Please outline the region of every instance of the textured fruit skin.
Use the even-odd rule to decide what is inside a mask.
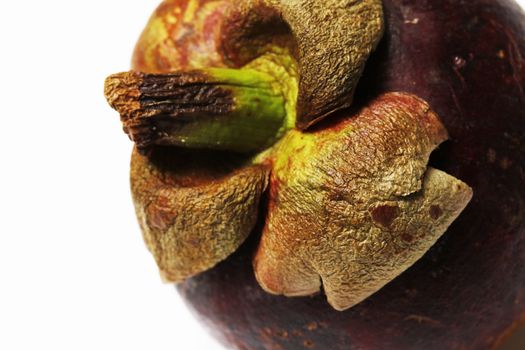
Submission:
[[[287,298],[266,294],[255,281],[251,261],[260,230],[260,226],[239,251],[215,268],[179,285],[179,291],[200,318],[229,349],[404,349],[492,349],[525,319],[525,16],[512,0],[384,0],[387,28],[385,37],[365,70],[355,101],[361,104],[366,98],[388,91],[407,91],[427,100],[443,121],[451,137],[432,157],[431,165],[461,179],[474,188],[474,197],[465,211],[431,250],[418,262],[399,277],[365,301],[345,312],[334,311],[327,303],[324,295],[301,298]]]

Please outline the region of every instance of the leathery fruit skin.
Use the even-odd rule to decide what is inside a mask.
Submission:
[[[198,316],[229,349],[479,349],[496,348],[525,318],[525,126],[525,16],[517,4],[509,0],[384,0],[386,27],[385,37],[367,65],[355,98],[356,103],[386,91],[405,91],[414,93],[426,100],[442,119],[451,138],[433,154],[429,164],[463,180],[473,187],[475,195],[466,210],[421,260],[369,298],[345,312],[334,311],[326,302],[324,295],[301,298],[288,298],[265,293],[255,281],[251,261],[259,238],[262,222],[239,251],[214,268],[179,285],[178,290]]]

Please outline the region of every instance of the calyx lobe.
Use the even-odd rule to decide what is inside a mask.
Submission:
[[[154,144],[251,152],[259,151],[270,146],[284,134],[283,130],[294,126],[305,129],[327,115],[351,105],[355,89],[367,59],[380,40],[384,28],[381,0],[327,0],[233,0],[226,8],[219,33],[215,37],[217,49],[223,56],[225,64],[236,69],[203,66],[195,70],[188,70],[188,66],[179,62],[179,67],[172,67],[175,71],[150,74],[134,71],[112,75],[106,81],[105,94],[111,106],[121,114],[124,129],[140,149]],[[166,29],[157,28],[160,42],[166,41]],[[149,53],[147,61],[153,61],[151,50],[145,49],[137,52]],[[193,62],[197,54],[187,56],[188,62]],[[152,71],[159,69],[155,64]]]
[[[247,165],[244,157],[208,151],[183,150],[169,147],[155,147],[147,157],[134,150],[131,165],[131,181],[133,198],[137,215],[147,246],[154,256],[163,278],[169,282],[178,282],[211,268],[234,252],[246,238],[255,224],[258,214],[260,198],[266,187],[268,170],[262,165]]]
[[[336,126],[311,133],[291,132],[280,144],[280,154],[275,161],[270,180],[269,211],[262,237],[254,262],[256,277],[261,286],[270,293],[292,296],[308,295],[319,291],[322,283],[329,302],[335,309],[342,310],[349,308],[378,290],[419,259],[435,242],[462,211],[472,196],[472,191],[466,184],[443,172],[427,166],[429,155],[436,146],[447,138],[447,133],[440,121],[425,102],[411,95],[399,93],[391,93],[379,97],[352,117],[339,122]]]
[[[227,59],[239,66],[245,64],[273,45],[287,46],[297,59],[300,76],[297,106],[297,128],[305,129],[319,119],[337,110],[350,106],[355,88],[360,77],[366,61],[382,37],[383,29],[383,17],[382,4],[380,0],[251,0],[235,0],[230,8],[222,29],[222,39],[220,46]]]

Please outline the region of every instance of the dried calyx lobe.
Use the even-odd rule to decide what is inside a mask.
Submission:
[[[344,1],[332,0],[325,1],[313,0],[235,0],[223,29],[223,40],[220,48],[228,60],[239,66],[248,62],[272,45],[282,45],[288,48],[297,61],[300,72],[299,89],[297,104],[297,128],[304,129],[336,110],[350,106],[356,85],[363,70],[365,62],[380,40],[383,30],[383,19],[382,4],[380,0],[348,0]]]
[[[383,28],[381,0],[319,2],[313,0],[277,1],[247,0],[231,2],[227,8],[218,34],[217,51],[221,52],[224,62],[231,69],[202,67],[196,70],[186,70],[168,74],[143,74],[131,72],[113,75],[106,80],[106,95],[111,105],[121,114],[125,129],[139,147],[146,147],[152,144],[173,145],[197,148],[225,149],[240,152],[260,151],[270,146],[283,136],[285,131],[294,127],[304,129],[328,114],[350,105],[354,91],[367,59],[380,40]]]
[[[254,262],[255,274],[260,285],[269,293],[293,296],[309,295],[319,291],[322,283],[329,302],[335,309],[342,310],[349,308],[378,290],[414,263],[430,248],[462,211],[472,196],[472,191],[465,183],[441,171],[427,167],[429,155],[447,136],[446,130],[427,104],[413,95],[398,93],[391,93],[380,96],[348,118],[344,118],[332,126],[311,133],[289,132],[278,146],[270,180],[269,212]]]
[[[427,168],[428,156],[437,145],[446,139],[446,130],[425,102],[412,95],[392,94],[380,96],[361,109],[343,111],[330,123],[310,131],[300,131],[334,111],[348,106],[365,62],[381,37],[382,23],[381,1],[268,1],[250,0],[230,3],[226,6],[216,49],[230,67],[210,68],[196,64],[171,66],[168,73],[156,68],[154,74],[135,72],[120,73],[107,78],[105,93],[109,102],[121,115],[125,130],[140,150],[155,146],[147,156],[135,151],[132,158],[131,182],[136,211],[146,242],[166,280],[178,282],[208,269],[234,252],[254,227],[262,194],[269,186],[269,210],[260,245],[254,260],[254,269],[260,285],[270,293],[292,296],[313,294],[318,291],[322,282],[330,304],[339,311],[348,308],[375,292],[422,256],[460,213],[471,198],[471,189],[460,181],[438,170]],[[204,151],[203,148],[249,153],[245,156]],[[199,52],[188,58],[200,62]]]
[[[226,258],[239,247],[251,231],[256,221],[260,198],[266,187],[268,174],[267,168],[259,165],[243,166],[247,160],[239,155],[208,151],[183,150],[171,147],[155,147],[147,157],[134,150],[132,155],[131,168],[131,187],[137,215],[146,243],[156,260],[162,276],[166,281],[177,282],[213,267],[218,262]]]

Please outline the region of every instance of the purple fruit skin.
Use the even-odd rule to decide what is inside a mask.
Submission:
[[[179,285],[178,290],[196,314],[229,349],[331,349],[426,349],[484,349],[496,347],[525,317],[525,15],[515,2],[507,0],[384,0],[387,29],[384,39],[369,62],[359,86],[355,101],[359,104],[380,93],[390,91],[407,91],[426,99],[445,123],[451,138],[432,155],[431,164],[467,182],[474,190],[473,200],[457,221],[424,257],[400,276],[365,301],[345,312],[337,312],[328,305],[324,295],[296,298],[273,296],[262,291],[254,279],[251,260],[260,232],[261,224],[239,251],[215,268]]]

